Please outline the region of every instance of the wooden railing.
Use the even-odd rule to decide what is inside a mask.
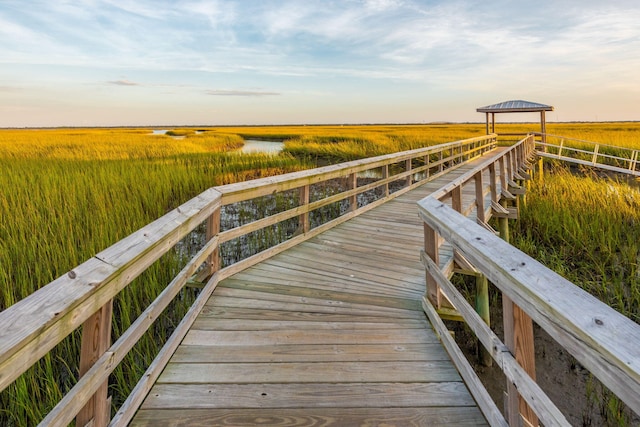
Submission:
[[[504,154],[505,158],[481,166],[418,203],[420,215],[424,221],[425,248],[421,256],[427,272],[427,290],[423,303],[423,308],[491,425],[537,425],[539,419],[545,426],[570,424],[535,381],[532,319],[634,411],[640,414],[640,355],[637,344],[640,340],[640,326],[504,241],[509,232],[500,225],[502,238],[463,214],[472,208],[463,205],[461,195],[466,184],[476,189],[476,197],[469,203],[477,208],[479,223],[485,205],[484,194],[490,193],[493,207],[497,208],[496,173],[498,168],[503,183],[519,169],[527,165],[526,161],[533,152],[533,139],[530,135]],[[506,420],[491,399],[439,316],[438,309],[445,298],[453,304],[483,346],[507,377]],[[504,330],[504,340],[500,340],[487,324],[487,320],[477,313],[451,282],[443,270],[440,255],[445,245],[465,264],[465,269],[488,279],[502,294]],[[490,177],[489,189],[482,183],[487,171]],[[516,159],[515,167],[510,170],[502,165],[514,164],[512,159]],[[506,223],[509,215],[501,214],[500,221]]]
[[[412,189],[496,147],[496,134],[278,176],[212,188],[117,243],[0,313],[0,391],[4,389],[66,337],[82,326],[82,346],[79,364],[81,376],[75,385],[46,417],[40,425],[68,425],[75,417],[77,426],[123,425],[129,421],[219,281],[235,273]],[[196,300],[112,420],[107,386],[110,374],[182,289],[196,281],[202,288]],[[161,293],[112,345],[111,340],[113,298],[152,264],[174,249],[181,239],[197,230],[203,229],[202,245]],[[227,243],[257,231],[294,220],[297,229],[267,249],[232,259],[221,257]],[[229,221],[238,205],[250,201],[263,201],[281,194],[290,202],[295,199],[294,207],[259,211],[254,207],[247,210],[253,215],[251,222]]]
[[[540,156],[608,170],[620,173],[640,176],[640,150],[620,147],[560,136],[548,134],[538,134],[541,140],[536,142],[536,147]]]

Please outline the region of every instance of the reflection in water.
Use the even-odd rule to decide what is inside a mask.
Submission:
[[[241,153],[265,153],[276,154],[282,151],[284,147],[284,142],[280,141],[273,141],[253,140],[245,140],[245,144],[240,150]]]

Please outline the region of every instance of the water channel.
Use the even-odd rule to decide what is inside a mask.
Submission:
[[[245,153],[261,153],[276,154],[282,151],[284,147],[284,142],[280,141],[276,141],[256,140],[246,139],[244,146],[240,150],[240,152]]]

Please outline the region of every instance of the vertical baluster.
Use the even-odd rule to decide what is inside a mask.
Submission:
[[[527,314],[510,300],[507,296],[503,294],[503,315],[504,343],[514,355],[517,361],[534,381],[536,379],[535,368],[535,355],[532,320]],[[520,426],[520,415],[532,425],[538,425],[537,417],[533,411],[519,395],[515,386],[507,380],[507,394],[505,398],[505,402],[508,421],[510,426]],[[509,243],[508,218],[499,218],[500,237]],[[502,200],[503,206],[506,205],[506,201]]]
[[[299,215],[299,224],[298,229],[300,233],[306,233],[310,230],[309,213],[308,211]],[[309,204],[310,190],[309,184],[299,188],[299,206],[306,206]]]
[[[478,274],[476,277],[476,311],[488,326],[490,324],[489,296],[488,287],[488,279],[482,274]],[[475,195],[477,211],[477,220],[481,222],[486,222],[485,211],[484,194],[483,171],[478,171],[474,177],[475,185]],[[484,366],[491,366],[492,360],[491,354],[478,342],[478,353],[480,361]]]
[[[348,176],[347,181],[347,187],[350,191],[357,188],[357,176],[354,172]],[[348,197],[349,203],[349,211],[353,212],[353,211],[357,210],[358,206],[357,205],[357,195],[354,194],[354,195]]]
[[[383,166],[382,173],[382,179],[386,180],[389,176],[389,166],[390,165],[386,164]],[[389,190],[389,184],[387,181],[384,185],[384,197],[388,197],[390,193]]]
[[[214,237],[220,232],[220,228],[221,208],[217,207],[212,214],[206,221],[206,240],[209,241]],[[207,257],[206,267],[208,271],[207,277],[209,277],[219,270],[220,266],[220,254],[219,249],[217,246],[216,248],[208,258]]]
[[[437,232],[430,227],[424,222],[424,248],[426,255],[430,257],[434,261],[435,265],[439,265],[439,242],[440,238]],[[437,282],[433,279],[428,271],[426,273],[426,295],[433,306],[437,309],[441,309],[441,302],[442,298],[441,291]]]

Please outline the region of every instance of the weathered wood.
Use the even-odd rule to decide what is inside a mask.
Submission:
[[[102,354],[100,358],[90,365],[84,374],[77,383],[45,418],[40,425],[47,426],[65,426],[69,424],[88,399],[108,378],[113,369],[117,366],[174,298],[186,283],[188,279],[207,258],[217,246],[217,237],[207,243],[160,294],[107,351]]]
[[[415,300],[390,296],[377,296],[365,294],[366,290],[361,293],[348,292],[332,290],[319,290],[314,288],[291,285],[264,284],[234,280],[230,279],[222,283],[220,291],[216,295],[225,295],[223,288],[238,290],[254,291],[272,294],[294,296],[301,297],[307,299],[311,298],[344,303],[360,304],[407,310],[419,310],[420,306]],[[235,291],[229,295],[239,295]]]
[[[524,370],[516,360],[509,350],[499,339],[480,317],[455,287],[449,281],[429,258],[424,253],[422,258],[426,268],[431,272],[448,297],[456,304],[468,325],[484,346],[502,369],[509,381],[515,384],[525,400],[532,405],[541,416],[545,425],[569,425],[566,419],[550,400],[544,392]],[[449,344],[456,347],[455,351],[460,352],[462,367],[454,356],[454,360],[467,384],[471,387],[474,381],[479,382],[473,371],[466,373],[471,379],[464,375],[468,368],[463,366],[468,363],[455,343],[448,334],[445,326],[440,319],[433,319],[434,310],[427,300],[423,299],[423,306],[437,333],[442,341],[451,340]],[[479,388],[477,394],[482,395],[481,384],[476,384]],[[482,411],[488,417],[493,416],[486,412],[481,404]],[[445,342],[446,349],[451,354],[449,348]],[[515,415],[518,415],[517,405]],[[472,394],[477,395],[472,389]],[[483,400],[487,397],[479,397]]]
[[[299,188],[299,205],[304,206],[309,204],[310,196],[310,186],[306,185]],[[310,229],[309,212],[305,212],[300,215],[299,220],[299,232],[303,233],[307,233]]]
[[[362,426],[484,426],[486,422],[476,407],[451,407],[377,408],[330,408],[276,409],[261,408],[257,409],[194,409],[187,411],[180,409],[163,409],[141,410],[131,427],[185,426],[204,427],[216,425],[232,426],[239,425],[264,425],[285,427],[294,425],[300,427],[338,427],[347,425]]]
[[[475,307],[476,311],[488,326],[491,326],[490,315],[489,295],[488,286],[488,281],[485,275],[480,274],[476,276],[476,284]],[[478,350],[480,362],[485,366],[491,366],[491,357],[484,347],[479,347]]]
[[[209,280],[185,316],[180,322],[165,344],[146,371],[144,375],[131,392],[112,420],[112,425],[125,425],[130,421],[166,365],[194,321],[197,315],[202,309],[219,282],[218,273],[215,273]]]
[[[433,383],[339,383],[281,384],[158,384],[142,405],[142,409],[243,408],[330,408],[343,407],[347,404],[351,407],[359,407],[378,408],[383,404],[387,407],[446,406],[471,406],[475,404],[473,399],[462,382],[437,382]]]
[[[207,220],[206,225],[206,240],[210,241],[215,238],[217,239],[220,229],[221,210],[219,206]],[[220,258],[219,249],[216,244],[216,248],[208,258],[206,268],[208,274],[205,279],[209,277],[219,270],[220,266]]]
[[[267,345],[221,346],[216,344],[191,346],[183,345],[178,348],[172,358],[172,362],[179,363],[259,363],[276,362],[280,363],[293,362],[389,362],[416,361],[449,361],[448,356],[439,342],[427,344],[400,343],[382,344],[311,344]]]
[[[640,327],[630,320],[510,245],[461,216],[441,202],[431,199],[425,199],[419,203],[421,217],[465,255],[467,259],[483,271],[491,282],[510,298],[589,370],[636,412],[640,412],[640,360],[635,343],[640,341]]]
[[[450,361],[415,361],[367,362],[355,361],[345,362],[332,361],[326,362],[252,363],[169,363],[156,383],[186,383],[193,384],[208,383],[246,384],[291,383],[295,384],[308,383],[393,382],[397,383],[434,382],[444,382],[461,381],[460,377]]]
[[[311,311],[298,311],[245,308],[237,308],[217,305],[215,306],[205,306],[199,316],[201,320],[209,317],[217,319],[230,319],[246,321],[260,320],[261,321],[291,321],[314,322],[355,322],[353,321],[372,323],[376,322],[385,323],[390,323],[390,322],[403,324],[404,322],[419,323],[425,322],[423,313],[414,311],[406,311],[399,313],[376,313],[370,316],[357,314],[326,313]]]
[[[433,343],[436,339],[432,331],[427,330],[401,329],[386,329],[382,330],[374,329],[368,331],[358,330],[316,331],[311,335],[308,331],[300,330],[288,330],[283,329],[276,331],[210,331],[192,330],[184,337],[183,345],[197,345],[201,343],[215,343],[219,345],[255,345],[260,344],[269,345],[274,343],[283,345],[290,344],[351,344],[355,343],[366,344],[388,344],[400,342],[407,343]]]
[[[438,245],[439,237],[433,229],[425,224],[424,227],[424,251],[433,261],[436,265],[440,265],[439,254],[439,249]],[[436,308],[440,308],[441,304],[441,300],[440,291],[437,282],[432,278],[430,274],[426,273],[426,293],[427,297]]]
[[[113,308],[113,299],[107,303],[83,324],[79,369],[80,376],[85,375],[99,358],[107,351],[111,344],[111,324]],[[97,427],[102,427],[107,425],[110,418],[110,406],[108,398],[108,381],[103,381],[82,409],[78,413],[76,419],[76,425],[85,425],[90,422]]]
[[[423,306],[426,313],[437,332],[439,337],[455,364],[471,393],[474,397],[485,417],[492,426],[508,426],[499,410],[491,399],[488,393],[470,365],[462,352],[449,333],[447,328],[442,321],[431,303],[427,299],[423,298]]]
[[[476,217],[478,221],[486,222],[485,213],[485,202],[483,182],[483,175],[482,171],[478,171],[475,177],[475,201],[477,208],[477,213]]]

